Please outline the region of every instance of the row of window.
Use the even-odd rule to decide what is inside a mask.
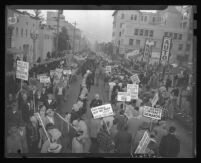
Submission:
[[[18,36],[19,31],[17,26],[15,30],[15,35]],[[21,32],[21,37],[23,37],[24,31],[22,27]],[[26,38],[28,35],[28,30],[26,28],[25,33]]]
[[[129,46],[132,46],[134,42],[134,39],[129,39]],[[136,40],[136,45],[140,46],[140,40]]]
[[[16,37],[18,37],[19,32],[18,27],[16,27],[15,32]],[[45,35],[45,39],[52,39],[54,38],[49,35]],[[23,37],[24,35],[24,31],[22,27],[21,32],[21,37]],[[28,31],[26,28],[25,33],[26,38],[27,36],[28,38]],[[31,32],[30,30],[29,37]]]
[[[154,35],[154,31],[152,30],[136,29],[135,30],[134,35],[138,36],[136,35],[143,36],[148,36],[153,37]]]
[[[164,36],[171,37],[173,39],[183,40],[182,39],[182,34],[174,33],[170,32],[166,32],[165,31]]]

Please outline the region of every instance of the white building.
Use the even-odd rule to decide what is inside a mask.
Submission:
[[[149,38],[154,41],[154,45],[152,51],[157,53],[161,51],[161,47],[163,36],[170,36],[172,39],[172,46],[170,62],[175,62],[178,55],[184,55],[186,50],[184,47],[186,46],[187,33],[188,29],[188,25],[182,25],[182,14],[174,6],[170,6],[165,10],[154,13],[141,12],[138,10],[116,10],[113,14],[114,18],[113,25],[112,42],[114,46],[113,52],[117,54],[124,54],[130,51],[137,49],[144,49],[145,40]],[[193,54],[189,54],[190,57]]]
[[[25,58],[27,58],[27,61],[32,62],[33,62],[33,40],[31,37],[31,33],[34,31],[39,31],[39,19],[35,18],[29,14],[25,12],[21,12],[17,10],[8,8],[7,12],[7,16],[8,20],[10,17],[15,17],[17,21],[16,22],[15,24],[10,25],[8,25],[12,27],[12,31],[10,48],[15,48],[22,51]],[[38,48],[36,48],[35,49],[36,55],[35,59],[37,59],[39,57]],[[38,43],[38,38],[36,41],[36,47],[37,47]]]

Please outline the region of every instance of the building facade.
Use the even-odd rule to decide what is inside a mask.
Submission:
[[[42,61],[46,59],[47,55],[48,52],[53,53],[51,52],[55,51],[55,42],[56,34],[54,29],[47,25],[42,25],[39,30],[38,50],[39,56],[40,56]]]
[[[10,48],[15,48],[22,51],[23,55],[24,58],[29,62],[33,62],[33,50],[34,52],[33,40],[31,36],[31,33],[36,32],[36,34],[39,30],[39,19],[35,18],[28,13],[26,12],[20,12],[20,11],[8,8],[7,11],[7,17],[8,19],[11,17],[16,19],[16,23],[8,26],[12,26],[11,38]],[[38,48],[37,48],[35,48],[35,52],[36,56],[35,58],[37,58],[39,54],[38,52]],[[38,43],[38,39],[36,39],[36,47],[37,47]]]
[[[154,42],[154,46],[152,47],[152,51],[156,54],[160,55],[161,48],[162,44],[163,36],[168,36],[172,38],[172,46],[171,53],[170,62],[175,62],[178,55],[184,55],[186,50],[185,48],[186,44],[188,29],[188,25],[183,25],[182,23],[183,15],[173,6],[168,6],[167,10],[159,11],[155,12],[157,13],[152,13],[142,12],[138,10],[125,10],[115,11],[113,14],[114,19],[113,24],[113,28],[112,41],[114,48],[113,52],[119,53],[121,55],[133,50],[139,49],[144,49],[145,41],[146,39],[150,39]],[[187,54],[190,56],[191,54]]]

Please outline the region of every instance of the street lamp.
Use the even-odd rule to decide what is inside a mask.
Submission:
[[[35,31],[31,31],[30,35],[32,40],[33,40],[33,64],[35,62],[36,58],[36,51],[35,53],[36,47],[35,48],[36,41],[38,37],[39,36],[38,31],[34,30]]]

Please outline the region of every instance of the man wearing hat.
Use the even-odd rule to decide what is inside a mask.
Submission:
[[[167,135],[162,137],[159,147],[159,152],[162,157],[168,157],[173,158],[177,157],[180,151],[180,141],[175,134],[176,128],[173,126],[172,125],[169,129],[169,131]]]
[[[57,105],[55,100],[53,98],[53,94],[48,94],[48,98],[49,99],[45,100],[44,104],[47,109],[51,109],[56,110],[57,109]]]

